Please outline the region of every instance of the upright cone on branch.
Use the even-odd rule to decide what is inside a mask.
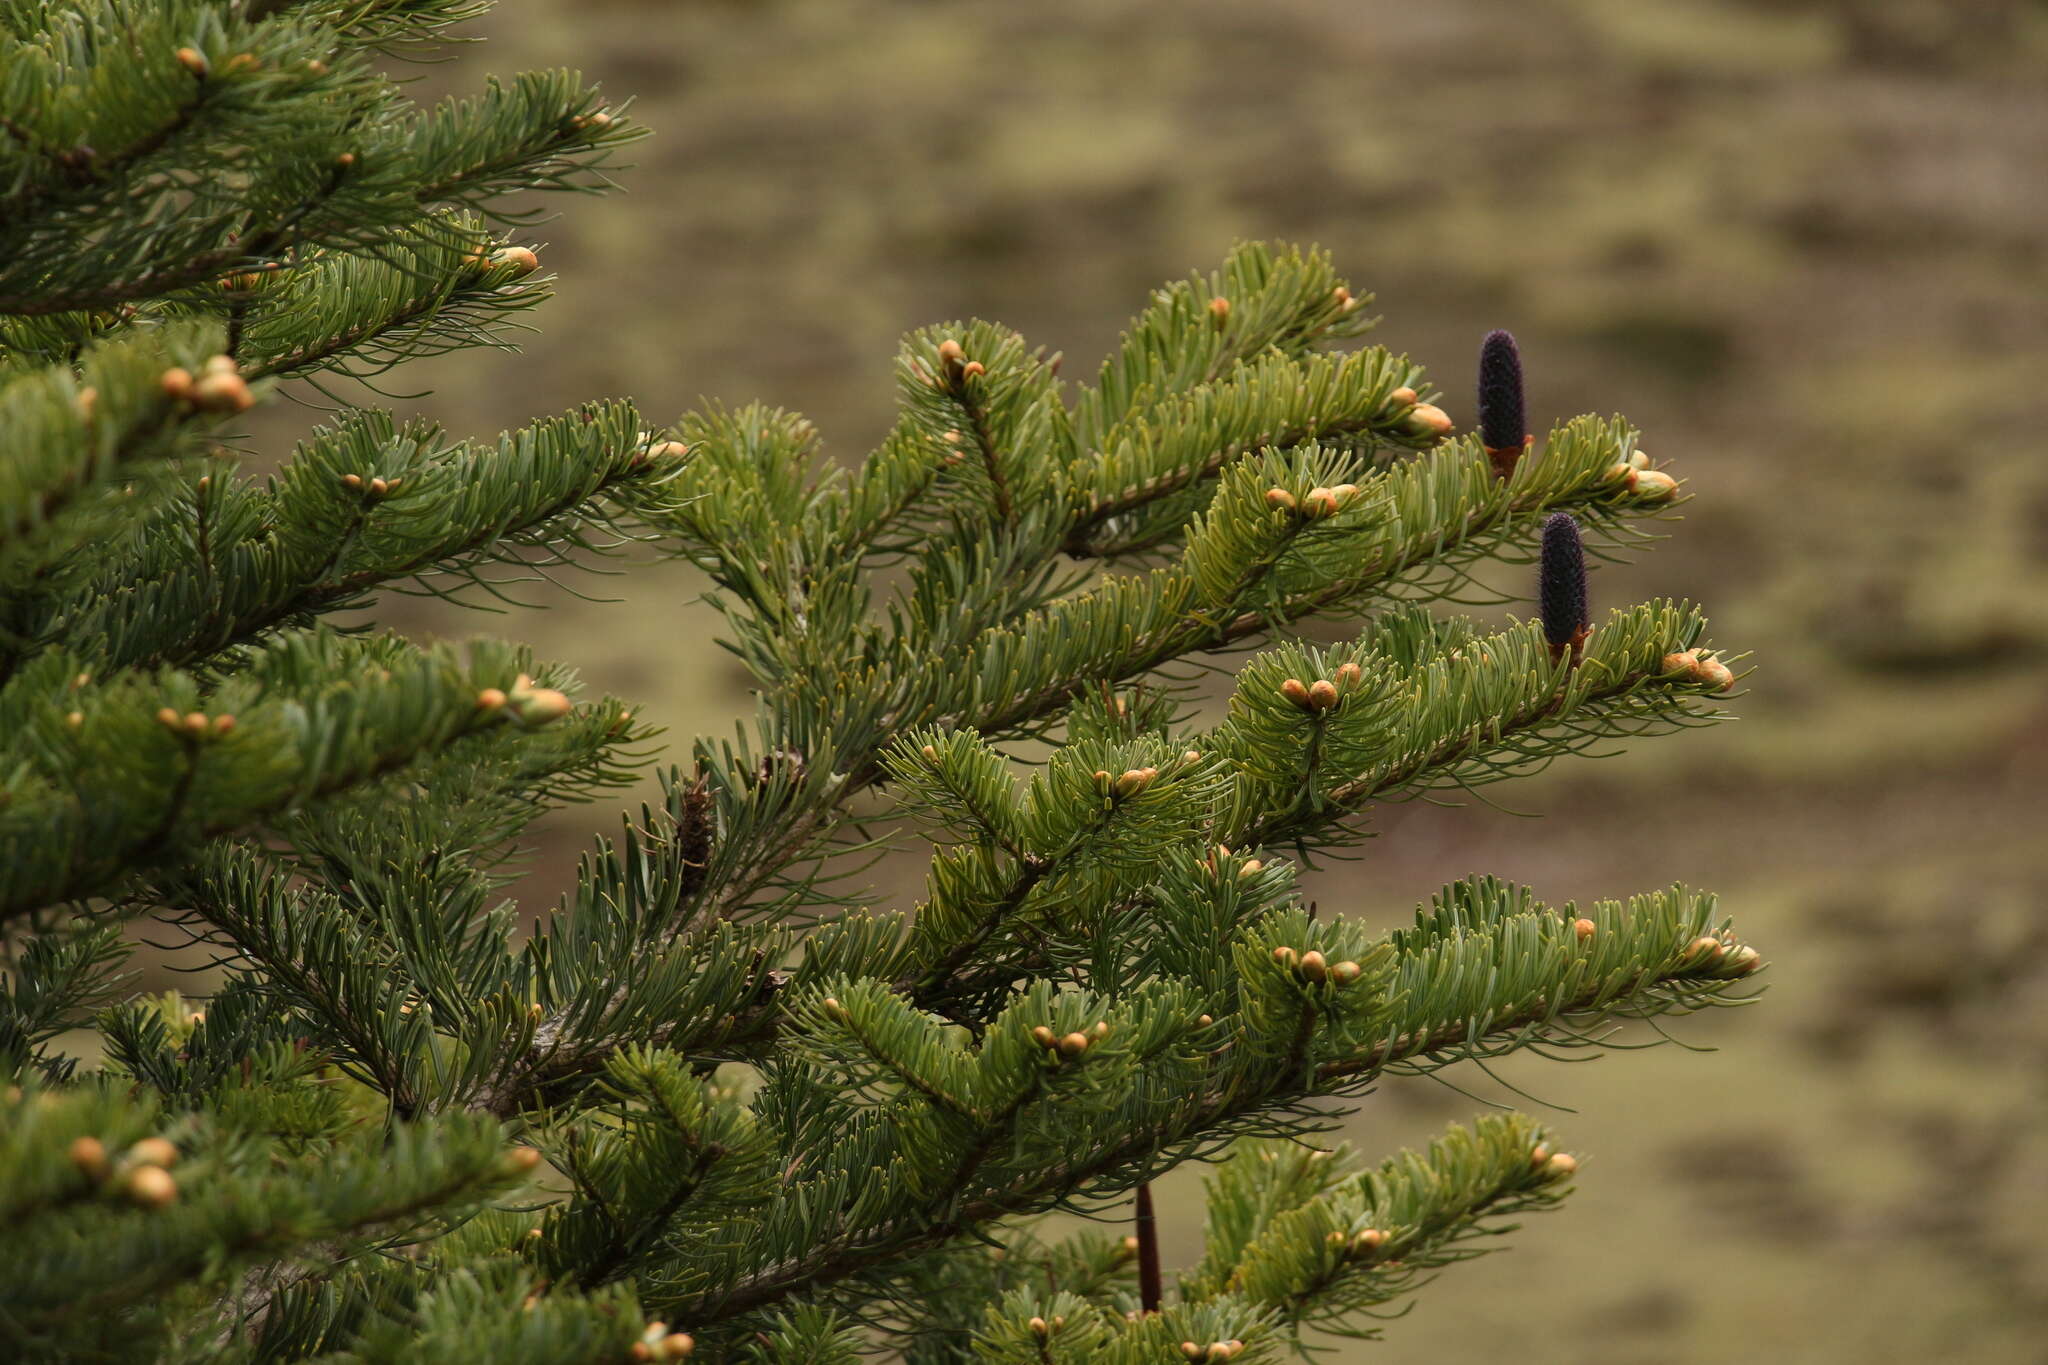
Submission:
[[[1572,664],[1577,665],[1590,630],[1586,576],[1582,543],[1578,525],[1568,513],[1553,513],[1545,522],[1540,559],[1539,594],[1542,624],[1553,662],[1569,653]]]
[[[1477,401],[1482,442],[1498,478],[1509,479],[1532,438],[1527,431],[1522,368],[1518,349],[1511,332],[1498,328],[1484,337],[1479,360]]]

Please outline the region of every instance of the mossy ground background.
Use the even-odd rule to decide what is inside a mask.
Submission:
[[[1382,340],[1428,364],[1463,427],[1479,335],[1510,326],[1529,361],[1531,422],[1619,409],[1698,497],[1657,554],[1595,575],[1597,606],[1671,593],[1707,603],[1717,639],[1757,651],[1741,722],[1495,791],[1531,821],[1482,806],[1387,811],[1379,840],[1309,879],[1324,907],[1392,922],[1443,881],[1476,871],[1524,880],[1557,901],[1684,882],[1715,888],[1772,964],[1762,1005],[1676,1025],[1687,1044],[1567,1068],[1535,1060],[1500,1073],[1552,1105],[1567,1147],[1587,1157],[1579,1196],[1510,1239],[1514,1252],[1454,1270],[1375,1346],[1340,1345],[1337,1361],[2035,1361],[2047,1321],[2048,883],[2039,794],[2048,774],[2048,234],[2047,9],[2019,0],[1690,0],[1049,2],[1015,7],[843,0],[519,0],[474,30],[491,40],[421,74],[429,91],[541,64],[580,65],[654,129],[617,197],[573,203],[538,235],[561,288],[522,355],[454,356],[398,377],[457,431],[484,434],[597,394],[630,394],[661,418],[711,397],[801,408],[845,458],[867,449],[889,422],[894,339],[910,326],[961,315],[1006,321],[1086,375],[1151,287],[1256,236],[1321,242],[1377,301]],[[380,613],[418,634],[505,633],[580,665],[593,686],[639,699],[675,742],[727,726],[751,704],[689,573],[658,565],[598,583],[615,604],[537,592],[552,610],[494,619],[395,602]],[[1481,1102],[1424,1081],[1372,1096],[1346,1130],[1371,1155],[1419,1140]],[[538,906],[562,886],[608,804],[550,821],[522,894]],[[1163,1186],[1170,1263],[1187,1264],[1200,1221],[1196,1172]],[[284,451],[308,414],[273,404],[254,427],[258,450]],[[1453,1077],[1487,1099],[1533,1105],[1475,1070]]]

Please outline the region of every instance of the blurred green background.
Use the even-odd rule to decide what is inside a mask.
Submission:
[[[894,339],[915,324],[971,315],[1006,321],[1087,373],[1152,287],[1257,236],[1322,243],[1386,319],[1375,338],[1428,364],[1463,427],[1480,334],[1511,327],[1529,364],[1531,422],[1620,410],[1697,497],[1657,554],[1595,576],[1598,606],[1672,593],[1707,603],[1718,642],[1757,652],[1740,722],[1495,791],[1527,819],[1487,807],[1390,809],[1361,857],[1308,879],[1323,906],[1391,923],[1446,879],[1492,871],[1559,900],[1686,883],[1714,888],[1772,964],[1762,1004],[1674,1025],[1685,1043],[1568,1068],[1546,1063],[1391,1087],[1364,1102],[1347,1135],[1376,1156],[1527,1088],[1587,1165],[1571,1205],[1425,1292],[1381,1344],[1339,1344],[1338,1361],[2042,1361],[2048,1318],[2048,863],[2041,831],[2048,748],[2048,6],[2016,0],[1660,0],[881,3],[877,0],[518,0],[474,28],[490,40],[420,74],[427,94],[537,65],[579,65],[653,129],[616,197],[571,203],[534,236],[561,289],[522,354],[453,356],[398,376],[457,431],[482,435],[594,395],[629,394],[663,420],[708,397],[801,408],[845,459],[873,445],[891,418]],[[593,686],[639,699],[677,745],[750,709],[690,573],[651,564],[594,586],[620,599],[490,619],[400,603],[380,613],[417,633],[512,635],[579,664]],[[613,811],[592,807],[547,824],[523,895],[545,902]],[[1160,1195],[1181,1264],[1200,1225],[1198,1172],[1182,1172]],[[258,437],[281,451],[307,416],[273,404]]]

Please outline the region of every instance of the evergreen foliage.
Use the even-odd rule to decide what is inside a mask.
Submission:
[[[534,253],[505,239],[514,191],[592,189],[636,127],[568,72],[535,75],[423,112],[386,69],[480,7],[468,0],[8,0],[0,10],[0,1059],[0,1342],[15,1360],[838,1361],[884,1348],[916,1362],[1279,1360],[1321,1331],[1365,1334],[1424,1280],[1569,1190],[1577,1162],[1532,1120],[1496,1114],[1375,1167],[1302,1143],[1378,1082],[1523,1050],[1601,1047],[1615,1022],[1742,1002],[1759,961],[1703,894],[1680,887],[1577,907],[1481,876],[1445,887],[1400,931],[1308,907],[1299,880],[1320,853],[1363,840],[1376,805],[1454,794],[1643,736],[1711,722],[1733,677],[1689,604],[1647,601],[1588,620],[1581,553],[1614,560],[1648,541],[1678,494],[1621,419],[1572,419],[1509,458],[1453,424],[1409,358],[1365,344],[1366,306],[1323,253],[1257,244],[1157,293],[1089,384],[998,325],[958,322],[910,333],[896,362],[900,417],[874,454],[839,465],[794,413],[709,407],[658,431],[623,402],[601,402],[480,442],[338,398],[407,358],[505,340],[547,288]],[[552,912],[525,923],[501,891],[520,832],[542,811],[628,782],[653,736],[619,701],[575,699],[574,675],[502,644],[422,647],[335,621],[388,591],[484,596],[642,541],[704,570],[760,701],[737,735],[698,739]],[[1050,1235],[1032,1214],[1116,1210],[1153,1175],[1212,1159],[1206,1251],[1158,1304],[1140,1287],[1138,1239]],[[125,926],[142,919],[208,947],[222,982],[203,1008],[129,993]],[[288,381],[340,404],[271,477],[239,473],[234,417]],[[1542,619],[1491,627],[1430,604],[1488,598],[1483,565],[1534,563],[1543,546]],[[909,911],[874,905],[858,874],[878,855],[929,846],[924,895]],[[1493,411],[1523,411],[1494,361]]]

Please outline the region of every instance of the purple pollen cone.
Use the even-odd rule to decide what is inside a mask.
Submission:
[[[1568,513],[1553,513],[1545,522],[1542,539],[1539,580],[1539,599],[1546,640],[1553,646],[1570,645],[1589,624],[1587,587],[1583,548],[1578,525]]]
[[[1521,450],[1527,433],[1522,367],[1515,340],[1507,330],[1494,330],[1485,337],[1481,348],[1478,377],[1478,415],[1483,444],[1490,450]]]

